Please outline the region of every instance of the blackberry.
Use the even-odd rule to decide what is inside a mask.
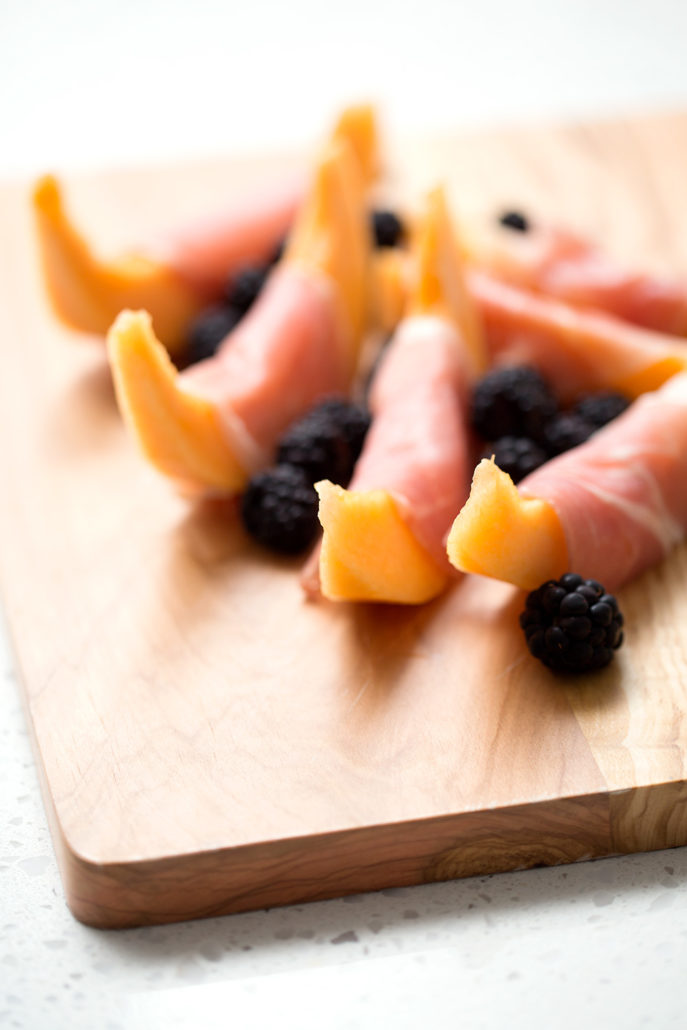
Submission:
[[[228,284],[225,293],[226,300],[230,306],[245,314],[256,300],[263,287],[271,269],[269,265],[245,266]]]
[[[215,354],[220,344],[230,331],[234,329],[242,317],[240,312],[228,305],[215,305],[204,310],[196,318],[189,329],[186,356],[187,364],[194,364]]]
[[[486,440],[495,440],[505,436],[526,437],[539,443],[545,443],[547,425],[558,409],[556,400],[548,384],[533,367],[522,365],[495,369],[485,375],[477,384],[473,392],[470,417],[473,428]]]
[[[577,574],[567,573],[558,580],[549,580],[528,595],[525,609],[520,616],[520,624],[525,634],[528,648],[533,655],[554,671],[570,673],[592,671],[607,666],[623,641],[623,617],[615,597],[607,593],[601,584],[592,579],[586,580]]]
[[[372,230],[376,247],[381,248],[397,247],[403,241],[405,234],[405,229],[399,217],[393,212],[389,210],[374,210],[371,217]]]
[[[323,402],[288,429],[279,442],[277,453],[277,464],[288,464],[302,469],[311,484],[325,478],[345,486],[351,478],[355,463],[360,453],[370,422],[370,414],[360,406],[339,399],[333,398]]]
[[[501,214],[499,218],[499,224],[514,231],[523,232],[529,231],[530,227],[530,223],[526,216],[520,212],[515,210],[509,210]]]
[[[630,401],[623,394],[608,392],[588,395],[577,402],[571,411],[596,428],[601,428],[624,412],[629,407]]]
[[[562,453],[585,442],[597,430],[593,424],[574,412],[564,412],[553,417],[548,424],[546,431],[546,446],[552,456]]]
[[[242,498],[241,509],[241,518],[246,531],[261,544],[271,550],[281,554],[294,555],[300,554],[313,543],[319,530],[318,513],[318,496],[302,470],[288,465],[280,465],[253,476]]]
[[[545,462],[548,456],[542,447],[530,439],[525,437],[505,436],[496,441],[491,447],[486,450],[484,456],[489,458],[493,455],[499,468],[508,474],[516,483]]]

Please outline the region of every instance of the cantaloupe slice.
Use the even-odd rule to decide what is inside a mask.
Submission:
[[[68,327],[103,336],[122,308],[145,309],[152,315],[157,335],[172,354],[182,353],[190,321],[208,302],[210,289],[217,289],[240,264],[261,259],[290,226],[293,214],[305,190],[305,182],[286,189],[281,182],[273,192],[249,200],[255,211],[247,215],[242,205],[170,237],[164,255],[137,253],[108,260],[101,259],[73,223],[66,211],[57,179],[49,175],[39,180],[33,191],[32,200],[45,285],[55,313]],[[373,107],[362,105],[344,110],[336,124],[329,141],[350,145],[364,186],[370,184],[379,166],[377,127]],[[222,263],[230,254],[234,265],[223,268]]]
[[[245,485],[247,474],[238,461],[226,437],[215,404],[179,388],[179,376],[164,347],[155,336],[150,315],[146,312],[122,311],[110,329],[107,338],[108,352],[118,400],[124,419],[135,435],[146,457],[159,470],[176,482],[184,492],[191,492],[200,487],[209,491],[237,492]]]
[[[350,144],[358,161],[364,183],[368,186],[376,179],[380,171],[379,134],[374,106],[367,104],[360,104],[346,107],[337,120],[331,137],[334,141],[342,140]]]
[[[475,469],[469,498],[453,523],[447,541],[447,554],[452,565],[462,572],[475,573],[512,583],[526,590],[533,590],[550,578],[557,578],[566,571],[568,562],[567,546],[563,529],[554,508],[547,501],[522,496],[508,474],[500,470],[493,459],[482,459]]]
[[[349,144],[338,140],[328,145],[318,164],[287,253],[249,314],[215,356],[178,374],[166,357],[144,314],[119,317],[108,334],[108,351],[120,408],[126,422],[147,458],[164,474],[194,490],[233,493],[243,488],[250,472],[268,460],[278,434],[326,392],[345,392],[355,369],[367,303],[367,273],[370,238],[362,178]]]
[[[464,495],[462,420],[459,414],[466,367],[481,359],[479,327],[455,280],[463,275],[443,191],[431,193],[417,243],[417,270],[410,296],[410,313],[392,342],[380,374],[386,385],[379,391],[372,389],[371,404],[375,420],[349,490],[324,482],[317,485],[320,498],[319,515],[324,531],[319,559],[320,592],[328,599],[418,604],[437,596],[447,584],[449,572],[431,552],[430,540],[440,552],[452,513]],[[436,469],[434,477],[451,468],[451,482],[426,481],[426,468]],[[408,511],[408,498],[421,494],[422,516]],[[440,509],[428,504],[424,495],[426,485]],[[468,334],[474,333],[469,353],[462,326]],[[427,406],[435,405],[442,415],[438,420]],[[306,574],[305,587],[312,593],[312,577]],[[416,534],[422,526],[423,542]]]
[[[408,253],[398,248],[381,248],[372,253],[370,275],[370,292],[371,308],[370,321],[375,328],[388,336],[393,332],[403,316],[407,298],[411,258]]]
[[[471,363],[473,375],[480,375],[487,369],[488,358],[482,325],[474,302],[468,288],[461,249],[455,226],[449,212],[445,190],[439,186],[429,194],[427,201],[427,213],[418,236],[417,255],[409,287],[406,313],[432,315],[454,324],[459,331]]]
[[[337,600],[393,602],[403,604],[422,604],[439,595],[446,583],[446,576],[421,547],[404,521],[391,494],[387,490],[348,491],[325,480],[315,484],[320,499],[319,516],[324,532],[320,553],[320,589],[326,598]]]
[[[354,372],[369,313],[369,273],[371,246],[371,230],[361,215],[365,207],[365,182],[353,148],[344,139],[329,144],[317,166],[313,184],[304,202],[290,236],[283,260],[318,276],[322,276],[334,287],[341,330],[349,339],[350,375]]]
[[[173,269],[142,255],[129,255],[108,262],[100,259],[73,225],[65,210],[59,185],[53,176],[48,175],[39,180],[32,194],[45,284],[55,312],[64,323],[85,332],[101,335],[105,333],[118,313],[125,307],[144,308],[152,313],[157,329],[172,354],[183,348],[185,331],[202,303],[200,297]]]

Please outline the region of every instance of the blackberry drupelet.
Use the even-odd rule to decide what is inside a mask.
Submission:
[[[215,354],[220,344],[230,331],[234,329],[242,317],[240,312],[228,305],[215,305],[206,309],[200,313],[192,323],[188,333],[188,342],[186,356],[186,364],[194,364]]]
[[[494,440],[506,436],[526,437],[541,444],[545,443],[547,425],[558,409],[556,400],[548,384],[534,368],[524,365],[499,368],[486,374],[477,384],[473,392],[470,417],[473,428],[486,440]]]
[[[499,218],[499,223],[504,227],[520,232],[527,232],[530,228],[530,223],[526,216],[522,213],[514,210],[503,212]]]
[[[525,437],[505,436],[494,442],[492,446],[485,451],[483,457],[489,457],[494,456],[496,463],[500,469],[510,475],[514,482],[518,482],[545,462],[548,456],[544,449],[535,442]]]
[[[596,670],[608,665],[623,641],[623,618],[615,597],[607,593],[601,584],[593,580],[585,580],[577,574],[567,573],[558,580],[549,580],[527,596],[525,609],[520,616],[520,625],[524,631],[528,647],[532,655],[556,672],[578,673]]]
[[[270,265],[245,266],[228,284],[225,293],[227,303],[243,315],[248,311],[257,298],[263,287],[271,269]]]
[[[381,248],[397,247],[403,241],[405,234],[403,223],[395,213],[389,210],[374,210],[371,217],[372,228],[376,247]]]
[[[331,398],[321,403],[288,429],[279,442],[277,453],[277,464],[289,464],[302,469],[311,484],[325,478],[341,485],[346,486],[352,475],[355,463],[360,453],[370,422],[369,412],[357,405],[335,398]]]
[[[317,493],[302,470],[288,465],[281,465],[255,475],[251,480],[242,498],[241,509],[241,518],[246,531],[263,546],[280,554],[291,555],[300,554],[313,543],[319,530]]]
[[[596,431],[596,427],[591,423],[573,412],[565,412],[554,416],[549,422],[546,428],[545,442],[550,455],[554,456],[562,453],[585,442]]]
[[[624,412],[630,405],[629,399],[623,395],[618,393],[609,392],[607,393],[591,394],[579,400],[572,409],[572,413],[579,416],[597,429],[601,428]]]

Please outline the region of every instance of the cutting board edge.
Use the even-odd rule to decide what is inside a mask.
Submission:
[[[387,888],[416,885],[540,866],[553,866],[615,854],[608,792],[603,792],[374,826],[363,827],[139,861],[99,864],[80,855],[69,846],[57,819],[51,796],[47,796],[68,907],[79,921],[98,928],[120,928],[209,917],[320,900]]]

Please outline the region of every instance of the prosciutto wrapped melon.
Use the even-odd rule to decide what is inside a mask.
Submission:
[[[182,227],[141,252],[124,255],[109,261],[100,258],[71,220],[63,202],[61,187],[54,176],[45,176],[36,185],[32,196],[44,282],[55,313],[68,326],[88,333],[105,334],[120,310],[144,308],[152,315],[158,336],[173,355],[183,351],[190,322],[208,302],[219,295],[225,283],[245,265],[268,260],[290,228],[307,190],[307,176],[298,174],[236,199],[229,207],[186,227]],[[331,136],[332,142],[345,141],[355,152],[364,180],[369,183],[377,172],[378,161],[376,125],[373,110],[368,106],[348,108],[340,117]]]
[[[374,419],[348,490],[326,480],[316,484],[323,535],[319,555],[319,584],[323,596],[335,600],[374,601],[414,604],[426,602],[443,590],[451,574],[443,546],[452,516],[451,507],[462,502],[467,493],[468,451],[464,411],[471,376],[484,369],[485,359],[479,323],[464,285],[459,253],[442,190],[437,190],[429,197],[427,213],[419,235],[417,260],[418,270],[407,313],[388,348],[373,382],[370,404]],[[306,573],[305,585],[312,593],[313,581]]]
[[[530,364],[537,368],[548,380],[563,402],[585,392],[615,391],[633,398],[646,391],[656,389],[671,376],[687,368],[687,347],[673,336],[634,325],[610,314],[572,304],[499,278],[491,272],[471,266],[465,273],[466,286],[482,322],[490,364]],[[409,288],[410,266],[405,254],[391,254],[385,266],[377,267],[379,293],[385,292],[388,307],[399,309]]]
[[[358,353],[366,324],[370,235],[366,210],[364,178],[352,147],[345,140],[329,144],[316,168],[312,184],[290,237],[288,249],[255,304],[214,356],[178,374],[153,331],[150,316],[144,312],[122,312],[108,333],[108,351],[119,405],[127,425],[152,464],[188,493],[240,493],[252,473],[268,463],[280,433],[322,397],[347,392],[357,367]]]
[[[658,390],[644,394],[627,411],[580,446],[543,465],[516,486],[492,461],[485,459],[476,468],[469,498],[452,525],[447,544],[448,557],[455,568],[504,580],[530,591],[570,569],[600,581],[612,591],[663,559],[685,536],[687,521],[687,373],[678,374]]]
[[[588,391],[617,391],[632,399],[645,391],[654,390],[677,372],[687,369],[687,347],[670,336],[637,327],[611,316],[588,309],[576,308],[559,300],[504,283],[485,273],[473,271],[469,279],[470,291],[482,316],[491,360],[497,363],[520,363],[534,365],[548,380],[561,400],[566,401]]]
[[[687,283],[669,277],[630,270],[622,267],[592,241],[557,225],[533,225],[525,232],[509,232],[506,240],[502,231],[495,240],[473,242],[471,257],[479,267],[512,284],[534,290],[574,305],[603,311],[634,324],[666,334],[687,336]]]

